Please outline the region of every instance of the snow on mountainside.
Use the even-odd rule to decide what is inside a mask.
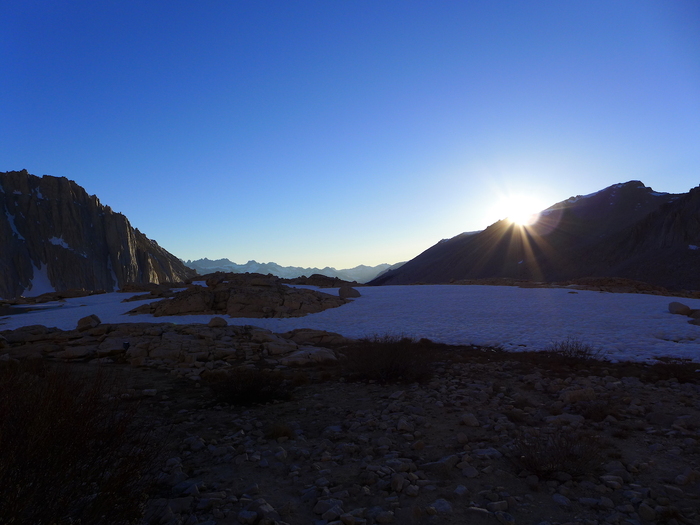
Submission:
[[[333,267],[317,268],[308,268],[288,266],[282,266],[274,262],[262,263],[252,260],[244,264],[237,264],[227,259],[211,260],[204,258],[197,260],[186,260],[185,265],[201,274],[212,273],[218,271],[240,273],[254,273],[269,274],[288,279],[319,274],[331,277],[336,277],[344,280],[364,283],[369,281],[389,270],[397,268],[403,263],[392,264],[382,264],[375,266],[360,265],[354,268],[337,270]]]

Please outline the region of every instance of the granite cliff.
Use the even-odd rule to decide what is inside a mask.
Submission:
[[[101,204],[96,196],[90,195],[80,186],[64,177],[43,176],[37,177],[23,170],[0,173],[0,297],[8,298],[36,294],[52,290],[80,289],[113,291],[128,282],[145,283],[180,282],[192,277],[195,272],[132,226],[126,217]]]

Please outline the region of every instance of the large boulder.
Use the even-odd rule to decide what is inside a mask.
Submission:
[[[80,319],[77,324],[77,330],[82,332],[96,327],[102,323],[100,319],[97,315],[94,314],[87,316]]]
[[[669,303],[668,309],[671,314],[690,315],[691,311],[690,307],[682,303],[674,301],[674,302]]]
[[[352,298],[356,298],[361,296],[360,292],[349,286],[345,285],[340,287],[338,294],[340,298],[345,299]]]

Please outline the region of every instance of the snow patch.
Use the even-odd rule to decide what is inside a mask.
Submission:
[[[118,280],[116,274],[114,270],[111,261],[111,259],[108,255],[107,262],[107,266],[112,278],[114,291],[118,291],[119,289]]]
[[[16,227],[14,219],[15,219],[14,215],[10,214],[9,210],[5,209],[5,214],[8,219],[11,228],[14,235],[15,235],[21,240],[26,240],[18,231]]]
[[[40,267],[33,265],[33,278],[28,288],[24,291],[23,295],[26,297],[35,297],[47,293],[56,291],[50,281],[48,274],[48,266],[44,265]]]
[[[691,250],[697,250],[700,248],[696,245],[688,245],[688,248]]]
[[[563,201],[563,204],[572,204],[584,199],[587,199],[594,196],[600,192],[595,192],[590,194],[584,195],[578,195],[570,198]]]
[[[50,237],[49,242],[54,245],[60,246],[66,249],[72,250],[69,246],[63,239],[62,237],[55,237],[55,236],[51,238]]]
[[[14,190],[13,193],[15,195],[22,195],[22,192],[18,190]]]
[[[55,237],[49,238],[49,242],[54,245],[59,246],[72,252],[86,259],[88,255],[83,252],[79,252],[68,245],[62,237]]]

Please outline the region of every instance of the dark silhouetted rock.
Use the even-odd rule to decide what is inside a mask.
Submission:
[[[101,324],[100,318],[97,315],[93,314],[82,318],[78,321],[76,330],[80,331],[84,331],[89,329],[94,328]]]
[[[676,301],[669,303],[668,309],[671,314],[690,315],[691,311],[690,307],[682,303]]]
[[[371,285],[427,283],[438,284],[468,280],[505,278],[518,281],[549,282],[564,281],[586,277],[605,278],[621,278],[648,283],[674,290],[699,290],[700,284],[700,186],[684,194],[657,193],[637,180],[625,183],[613,185],[591,195],[572,197],[543,211],[537,223],[528,227],[522,227],[505,220],[498,221],[481,232],[464,234],[441,241],[402,266],[371,281]]]
[[[361,296],[360,292],[353,288],[349,286],[345,285],[340,287],[339,292],[339,297],[343,299],[356,298]]]
[[[162,316],[200,314],[226,314],[232,317],[267,318],[280,317],[298,317],[343,305],[347,301],[339,297],[313,290],[292,288],[281,283],[279,278],[269,275],[228,273],[206,278],[209,284],[206,288],[198,285],[191,286],[186,290],[176,293],[173,298],[142,305],[128,312],[132,314],[152,314],[157,317]]]

